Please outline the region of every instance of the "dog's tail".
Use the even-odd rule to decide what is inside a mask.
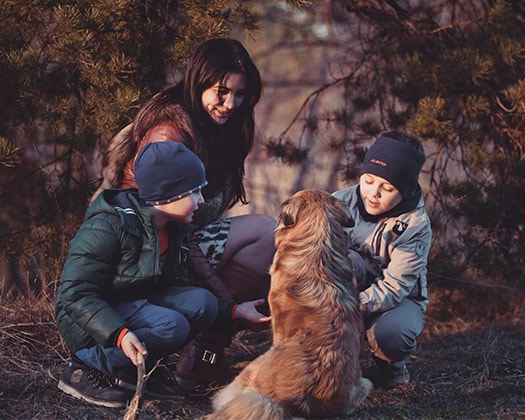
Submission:
[[[241,393],[221,408],[204,417],[205,420],[290,420],[292,418],[281,405],[262,394],[254,391],[247,391]]]

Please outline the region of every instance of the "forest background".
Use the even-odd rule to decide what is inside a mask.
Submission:
[[[64,360],[66,353],[53,328],[52,305],[69,242],[81,222],[88,200],[100,181],[102,154],[110,138],[132,119],[141,104],[159,90],[181,79],[187,55],[201,42],[215,36],[231,36],[243,41],[260,70],[264,83],[263,97],[256,109],[256,146],[248,161],[246,181],[250,204],[232,209],[231,214],[263,212],[276,217],[281,202],[298,190],[309,187],[332,191],[356,181],[360,164],[373,136],[385,129],[407,129],[422,140],[428,156],[421,179],[434,234],[429,264],[429,287],[432,299],[427,321],[427,334],[463,334],[474,325],[483,327],[492,338],[495,325],[510,325],[511,331],[498,327],[498,341],[507,348],[510,338],[519,357],[505,356],[505,380],[522,390],[525,367],[521,333],[516,337],[514,327],[522,327],[525,285],[525,6],[522,1],[444,0],[435,1],[395,0],[244,1],[102,0],[1,0],[0,5],[0,179],[0,359],[7,362],[4,374],[21,378],[36,365],[49,369],[44,362],[30,361],[40,344]],[[28,390],[15,381],[0,392],[1,409]],[[525,413],[524,394],[511,391],[520,401],[512,413]],[[8,367],[20,357],[19,370]],[[22,354],[7,352],[19,347]],[[485,378],[488,370],[483,352]]]

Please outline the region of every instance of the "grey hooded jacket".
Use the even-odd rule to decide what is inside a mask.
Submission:
[[[358,184],[335,192],[333,195],[348,205],[355,223],[354,228],[348,228],[352,242],[358,244],[365,244],[371,247],[373,254],[380,256],[384,262],[382,276],[377,277],[373,283],[359,294],[359,301],[364,316],[379,314],[395,307],[404,299],[410,299],[417,303],[424,313],[428,304],[427,285],[427,261],[432,237],[430,221],[425,209],[422,197],[414,210],[395,216],[382,218],[377,223],[365,221],[360,214],[357,203],[358,199]]]

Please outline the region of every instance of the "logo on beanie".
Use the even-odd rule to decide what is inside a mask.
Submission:
[[[373,158],[369,161],[372,163],[378,164],[379,165],[385,167],[387,166],[387,163],[381,160],[374,158]]]

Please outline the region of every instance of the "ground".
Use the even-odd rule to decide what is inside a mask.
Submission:
[[[431,297],[431,305],[427,314],[425,330],[420,338],[418,350],[408,365],[412,380],[409,388],[393,392],[373,391],[352,418],[367,419],[525,419],[525,321],[523,317],[523,296],[506,298],[504,311],[493,308],[496,299],[466,296],[462,293],[435,291]],[[56,386],[67,359],[67,354],[54,325],[50,303],[42,300],[18,299],[13,302],[0,302],[0,419],[121,419],[126,410],[101,408],[78,401],[62,393]],[[210,411],[209,395],[192,397],[181,401],[143,401],[137,419],[194,419]],[[268,348],[271,336],[267,333],[242,332],[237,336],[227,354],[228,361],[237,370]],[[364,374],[371,371],[372,362],[364,345],[361,358]],[[168,363],[177,362],[174,356]]]

